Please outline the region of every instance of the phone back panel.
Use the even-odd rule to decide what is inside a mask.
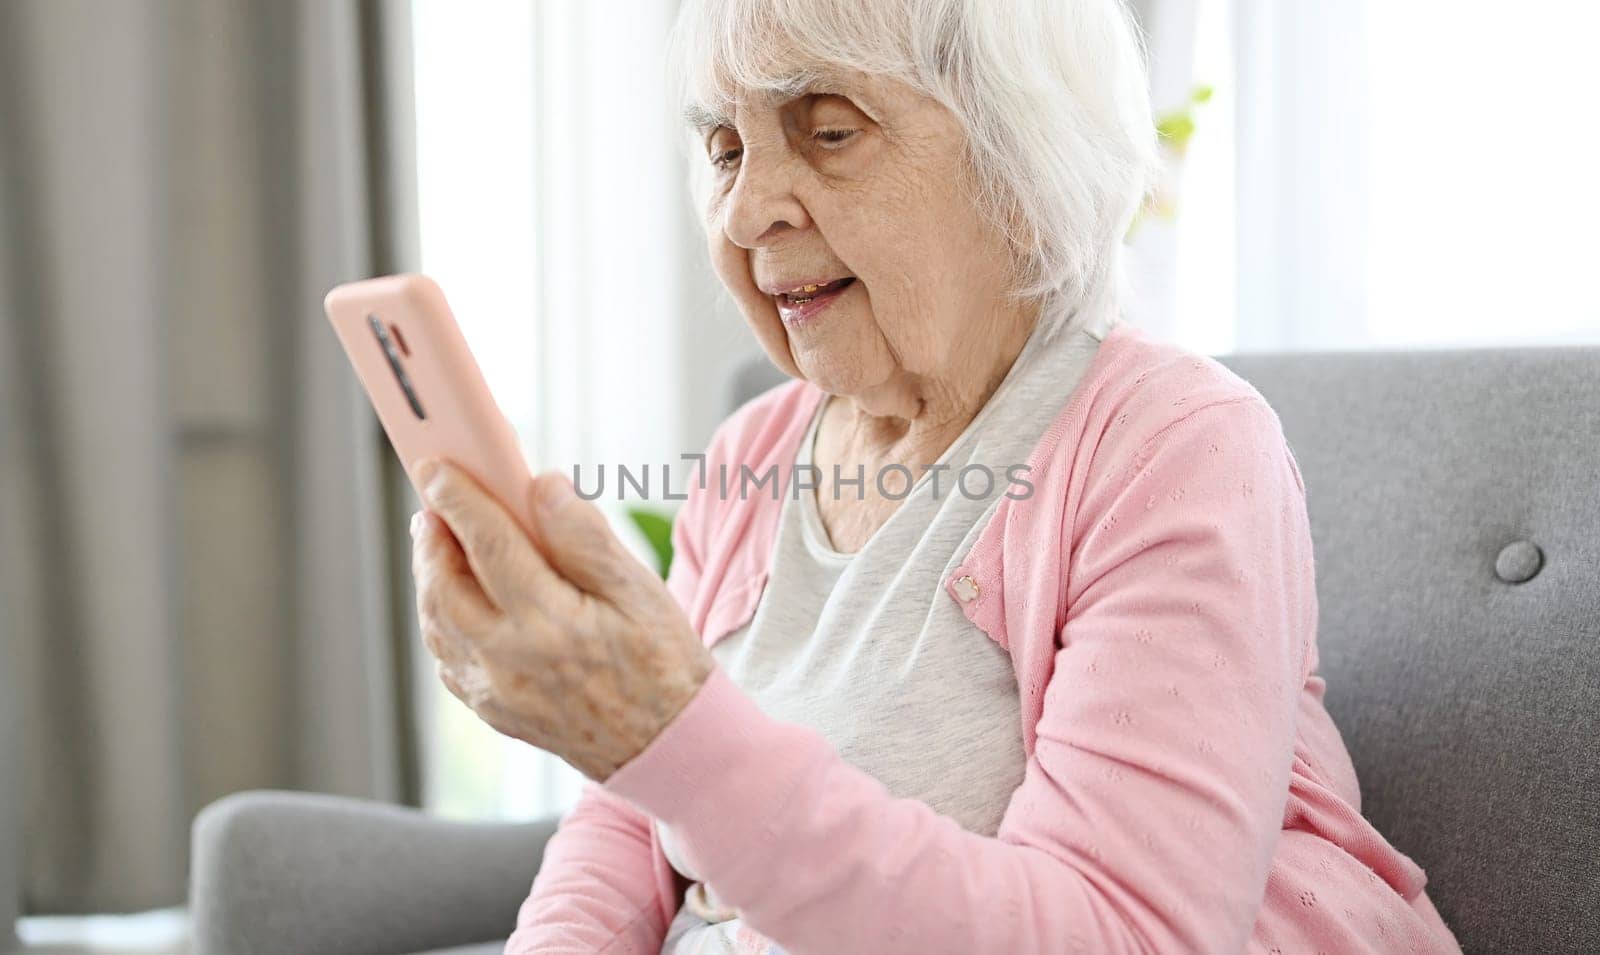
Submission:
[[[499,499],[531,535],[531,473],[513,427],[499,409],[436,282],[419,274],[401,274],[354,282],[334,288],[325,298],[325,311],[351,361],[410,480],[421,494],[414,467],[423,459],[435,456],[451,460],[466,470]]]

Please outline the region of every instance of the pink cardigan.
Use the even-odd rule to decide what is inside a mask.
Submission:
[[[671,824],[693,866],[748,925],[791,953],[1050,952],[1264,953],[1460,952],[1424,890],[1426,874],[1361,817],[1358,783],[1341,736],[1324,708],[1316,641],[1317,607],[1304,485],[1275,413],[1254,388],[1213,359],[1183,350],[1124,322],[1113,326],[1081,384],[1029,458],[1032,497],[1005,500],[943,590],[1014,662],[1028,765],[995,838],[976,835],[916,800],[896,798],[809,728],[769,718],[718,668],[669,727],[603,784],[590,783],[549,844],[506,952],[658,952],[685,885],[665,859],[649,817]],[[791,380],[747,403],[719,427],[707,452],[705,491],[692,486],[674,530],[676,554],[668,584],[708,646],[749,620],[765,585],[781,501],[768,488],[737,494],[740,463],[759,476],[775,464],[784,481],[821,390]],[[733,493],[716,493],[723,464]]]

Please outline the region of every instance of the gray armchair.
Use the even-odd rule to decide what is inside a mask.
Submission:
[[[1428,872],[1430,896],[1468,953],[1584,953],[1600,951],[1600,471],[1600,347],[1228,355],[1217,359],[1251,382],[1277,410],[1307,485],[1318,576],[1321,670],[1328,682],[1327,702],[1360,774],[1364,815]],[[554,823],[468,826],[437,821],[415,811],[308,795],[235,795],[207,808],[196,820],[192,904],[199,952],[401,953],[482,942],[481,952],[499,952]],[[780,380],[775,369],[741,371],[736,401]]]
[[[196,953],[390,953],[437,951],[498,953],[515,922],[517,907],[527,893],[556,820],[524,825],[469,824],[436,819],[418,811],[375,802],[306,793],[255,791],[230,795],[204,808],[194,823],[190,907]]]

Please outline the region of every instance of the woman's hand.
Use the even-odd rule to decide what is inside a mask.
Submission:
[[[600,782],[642,750],[678,714],[710,673],[715,663],[662,581],[618,542],[600,510],[577,495],[569,479],[555,471],[534,477],[535,544],[508,512],[465,471],[438,458],[418,468],[427,507],[412,519],[414,569],[420,630],[444,684],[495,730],[556,754],[590,778]]]

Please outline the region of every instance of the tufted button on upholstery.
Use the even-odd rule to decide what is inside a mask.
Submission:
[[[1542,554],[1539,548],[1530,541],[1520,540],[1506,545],[1498,554],[1495,564],[1495,572],[1500,579],[1509,583],[1521,583],[1531,578],[1537,574],[1542,565]]]
[[[965,575],[954,581],[952,585],[957,596],[962,602],[970,602],[978,596],[979,590],[977,583],[971,575]]]

